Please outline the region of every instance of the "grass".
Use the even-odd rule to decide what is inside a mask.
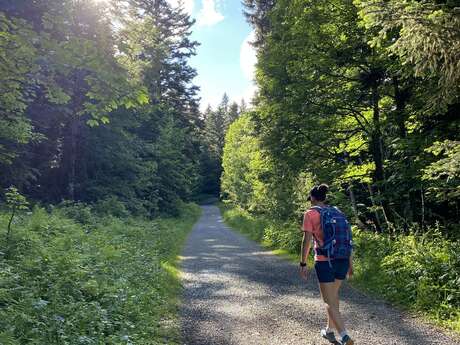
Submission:
[[[12,240],[10,244],[5,243],[5,236],[0,235],[0,345],[19,344],[180,344],[180,337],[177,319],[180,285],[177,268],[177,256],[188,233],[198,218],[201,210],[195,205],[185,205],[179,218],[158,219],[153,221],[129,216],[120,218],[109,215],[96,215],[88,205],[53,208],[50,212],[38,207],[28,214],[23,214],[14,222]],[[0,229],[6,229],[7,214],[0,213]]]
[[[400,307],[421,314],[429,321],[460,334],[460,262],[459,243],[446,240],[436,229],[423,235],[401,235],[395,238],[384,235],[355,230],[353,235],[356,247],[354,259],[355,268],[353,277],[350,281],[353,286],[372,295],[382,297]],[[296,230],[297,225],[281,224],[275,223],[261,217],[255,217],[242,210],[223,204],[219,204],[224,220],[228,225],[244,234],[251,239],[257,241],[267,248],[295,262],[299,261],[300,241],[300,236]]]

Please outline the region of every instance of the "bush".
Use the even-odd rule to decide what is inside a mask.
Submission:
[[[129,216],[129,212],[126,207],[124,203],[120,201],[116,196],[110,196],[106,198],[97,202],[93,206],[93,210],[99,215],[111,215],[119,218],[123,218]]]
[[[0,258],[0,344],[155,344],[164,343],[173,344],[178,341],[178,330],[175,322],[171,322],[175,317],[179,282],[167,265],[173,265],[181,243],[197,218],[199,211],[196,206],[184,205],[183,217],[175,219],[160,219],[153,221],[130,217],[123,219],[113,217],[97,218],[86,205],[78,204],[71,206],[67,204],[48,212],[41,208],[35,208],[31,215],[23,214],[16,224],[16,230],[13,235],[14,245],[8,259]],[[5,229],[6,215],[0,213],[0,228]],[[4,248],[4,235],[0,240],[0,248]]]
[[[81,224],[91,223],[93,216],[91,206],[87,204],[76,202],[68,201],[64,201],[56,207],[58,208],[62,214],[62,216],[70,218]],[[50,206],[51,210],[57,212],[55,207]]]
[[[294,224],[285,222],[280,222],[270,221],[260,216],[255,216],[245,211],[238,208],[233,208],[228,205],[220,204],[220,206],[225,222],[232,227],[245,234],[254,241],[262,242],[265,246],[276,249],[282,249],[292,253],[298,253],[300,246],[302,237],[298,224]]]
[[[238,208],[233,208],[227,205],[219,204],[225,221],[228,225],[240,231],[246,235],[253,240],[260,242],[264,239],[264,235],[265,229],[268,224],[266,221],[259,217],[260,218],[255,217],[244,211]]]
[[[411,234],[407,235],[399,235],[394,238],[384,235],[355,230],[354,234],[356,246],[356,265],[354,282],[369,291],[374,292],[396,303],[414,310],[422,311],[441,322],[460,332],[460,254],[458,250],[460,243],[446,240],[439,230],[434,229],[422,235]]]

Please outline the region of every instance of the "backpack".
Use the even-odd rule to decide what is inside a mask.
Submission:
[[[323,246],[316,248],[316,255],[323,255],[328,257],[329,265],[331,259],[347,259],[350,257],[353,247],[351,227],[344,213],[343,213],[336,207],[332,207],[328,206],[324,207],[315,206],[311,208],[317,210],[320,214],[321,226],[324,236],[324,241]]]

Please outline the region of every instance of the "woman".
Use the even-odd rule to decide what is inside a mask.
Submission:
[[[336,329],[340,337],[339,343],[343,345],[353,345],[354,341],[350,337],[347,332],[341,315],[339,309],[339,290],[347,275],[351,276],[353,272],[352,257],[336,259],[330,259],[320,250],[323,245],[324,235],[321,226],[321,208],[327,207],[325,203],[328,190],[328,186],[324,184],[311,189],[309,199],[313,207],[306,211],[304,215],[302,230],[304,232],[302,245],[300,267],[300,275],[305,281],[307,278],[307,267],[306,262],[312,240],[314,238],[315,258],[315,269],[318,279],[322,298],[325,304],[327,315],[327,327],[321,330],[321,336],[332,343],[337,343],[333,329]]]

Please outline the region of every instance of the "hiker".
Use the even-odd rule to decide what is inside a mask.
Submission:
[[[303,234],[303,239],[301,251],[300,274],[303,279],[307,280],[307,258],[313,238],[314,242],[315,262],[315,270],[318,278],[320,291],[327,311],[327,326],[320,331],[322,337],[332,343],[346,345],[353,345],[354,342],[347,333],[344,322],[339,310],[339,290],[343,281],[353,274],[351,228],[344,214],[334,207],[330,207],[325,203],[329,186],[322,184],[312,188],[308,199],[313,206],[304,213],[302,228]],[[333,329],[337,330],[341,340],[337,341]]]

